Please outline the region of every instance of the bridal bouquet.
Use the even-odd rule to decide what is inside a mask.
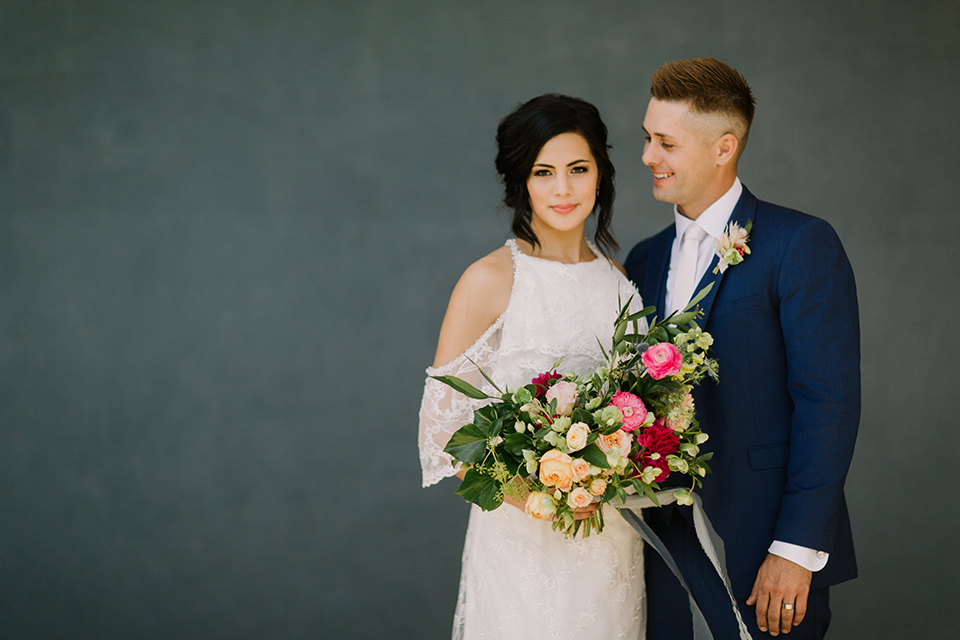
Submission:
[[[646,333],[639,333],[639,320],[654,312],[653,306],[630,315],[628,301],[617,314],[610,352],[602,349],[607,362],[589,376],[543,372],[519,390],[501,389],[481,370],[484,377],[500,394],[492,397],[453,375],[434,377],[472,398],[493,400],[474,413],[474,420],[454,433],[444,450],[468,469],[456,494],[488,511],[500,507],[506,494],[525,501],[525,511],[534,518],[548,520],[568,537],[603,531],[602,503],[622,504],[628,493],[646,494],[656,506],[659,483],[674,473],[690,476],[690,487],[676,490],[678,503],[692,503],[690,492],[710,470],[706,463],[713,453],[700,454],[700,447],[709,437],[698,428],[691,390],[707,375],[717,379],[717,363],[706,355],[713,339],[696,325],[697,310],[690,311],[710,289],[704,289],[691,302],[684,311],[654,322]],[[599,503],[590,518],[575,519],[575,510]]]

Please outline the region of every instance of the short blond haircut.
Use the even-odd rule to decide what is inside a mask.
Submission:
[[[682,102],[688,104],[693,113],[712,116],[709,120],[725,122],[725,127],[721,123],[719,135],[731,133],[739,140],[738,158],[745,146],[755,110],[755,100],[749,86],[743,76],[729,65],[712,58],[699,59],[679,60],[664,64],[652,75],[651,94],[655,99],[665,102]]]

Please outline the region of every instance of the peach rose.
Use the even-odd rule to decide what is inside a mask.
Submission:
[[[526,501],[524,509],[526,513],[538,520],[551,520],[555,512],[556,508],[553,498],[548,494],[540,492],[531,492]]]
[[[632,436],[623,430],[619,430],[609,435],[600,435],[597,440],[597,444],[604,453],[608,453],[613,447],[617,447],[624,456],[629,455],[632,448]]]
[[[597,478],[592,480],[589,486],[589,490],[591,494],[598,496],[602,496],[606,491],[607,486],[607,482],[601,478]]]
[[[546,486],[556,486],[565,492],[571,486],[573,473],[571,464],[573,459],[568,455],[556,449],[552,449],[544,454],[540,460],[539,480]]]
[[[590,475],[590,463],[581,458],[574,458],[572,461],[571,466],[573,474],[573,479],[578,482]]]
[[[581,487],[576,487],[570,494],[567,501],[567,505],[572,509],[576,509],[586,507],[593,503],[594,499],[592,495]]]
[[[577,390],[575,382],[565,381],[561,381],[556,383],[548,389],[545,395],[545,402],[548,403],[552,400],[556,400],[557,415],[571,415],[576,398]]]
[[[586,445],[589,434],[589,428],[584,422],[577,422],[572,425],[567,432],[566,437],[566,441],[568,449],[573,452],[582,450]]]

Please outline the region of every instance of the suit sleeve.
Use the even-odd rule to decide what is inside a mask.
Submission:
[[[843,487],[853,454],[860,413],[860,349],[858,305],[853,271],[836,233],[828,223],[814,218],[798,228],[787,247],[778,280],[781,326],[786,350],[788,387],[794,406],[791,424],[790,453],[785,491],[777,522],[775,539],[830,553],[844,503]]]

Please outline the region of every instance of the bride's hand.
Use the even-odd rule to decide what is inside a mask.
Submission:
[[[575,520],[581,520],[586,519],[594,515],[600,505],[596,501],[590,505],[586,507],[576,508],[578,509],[573,510],[573,516]]]

